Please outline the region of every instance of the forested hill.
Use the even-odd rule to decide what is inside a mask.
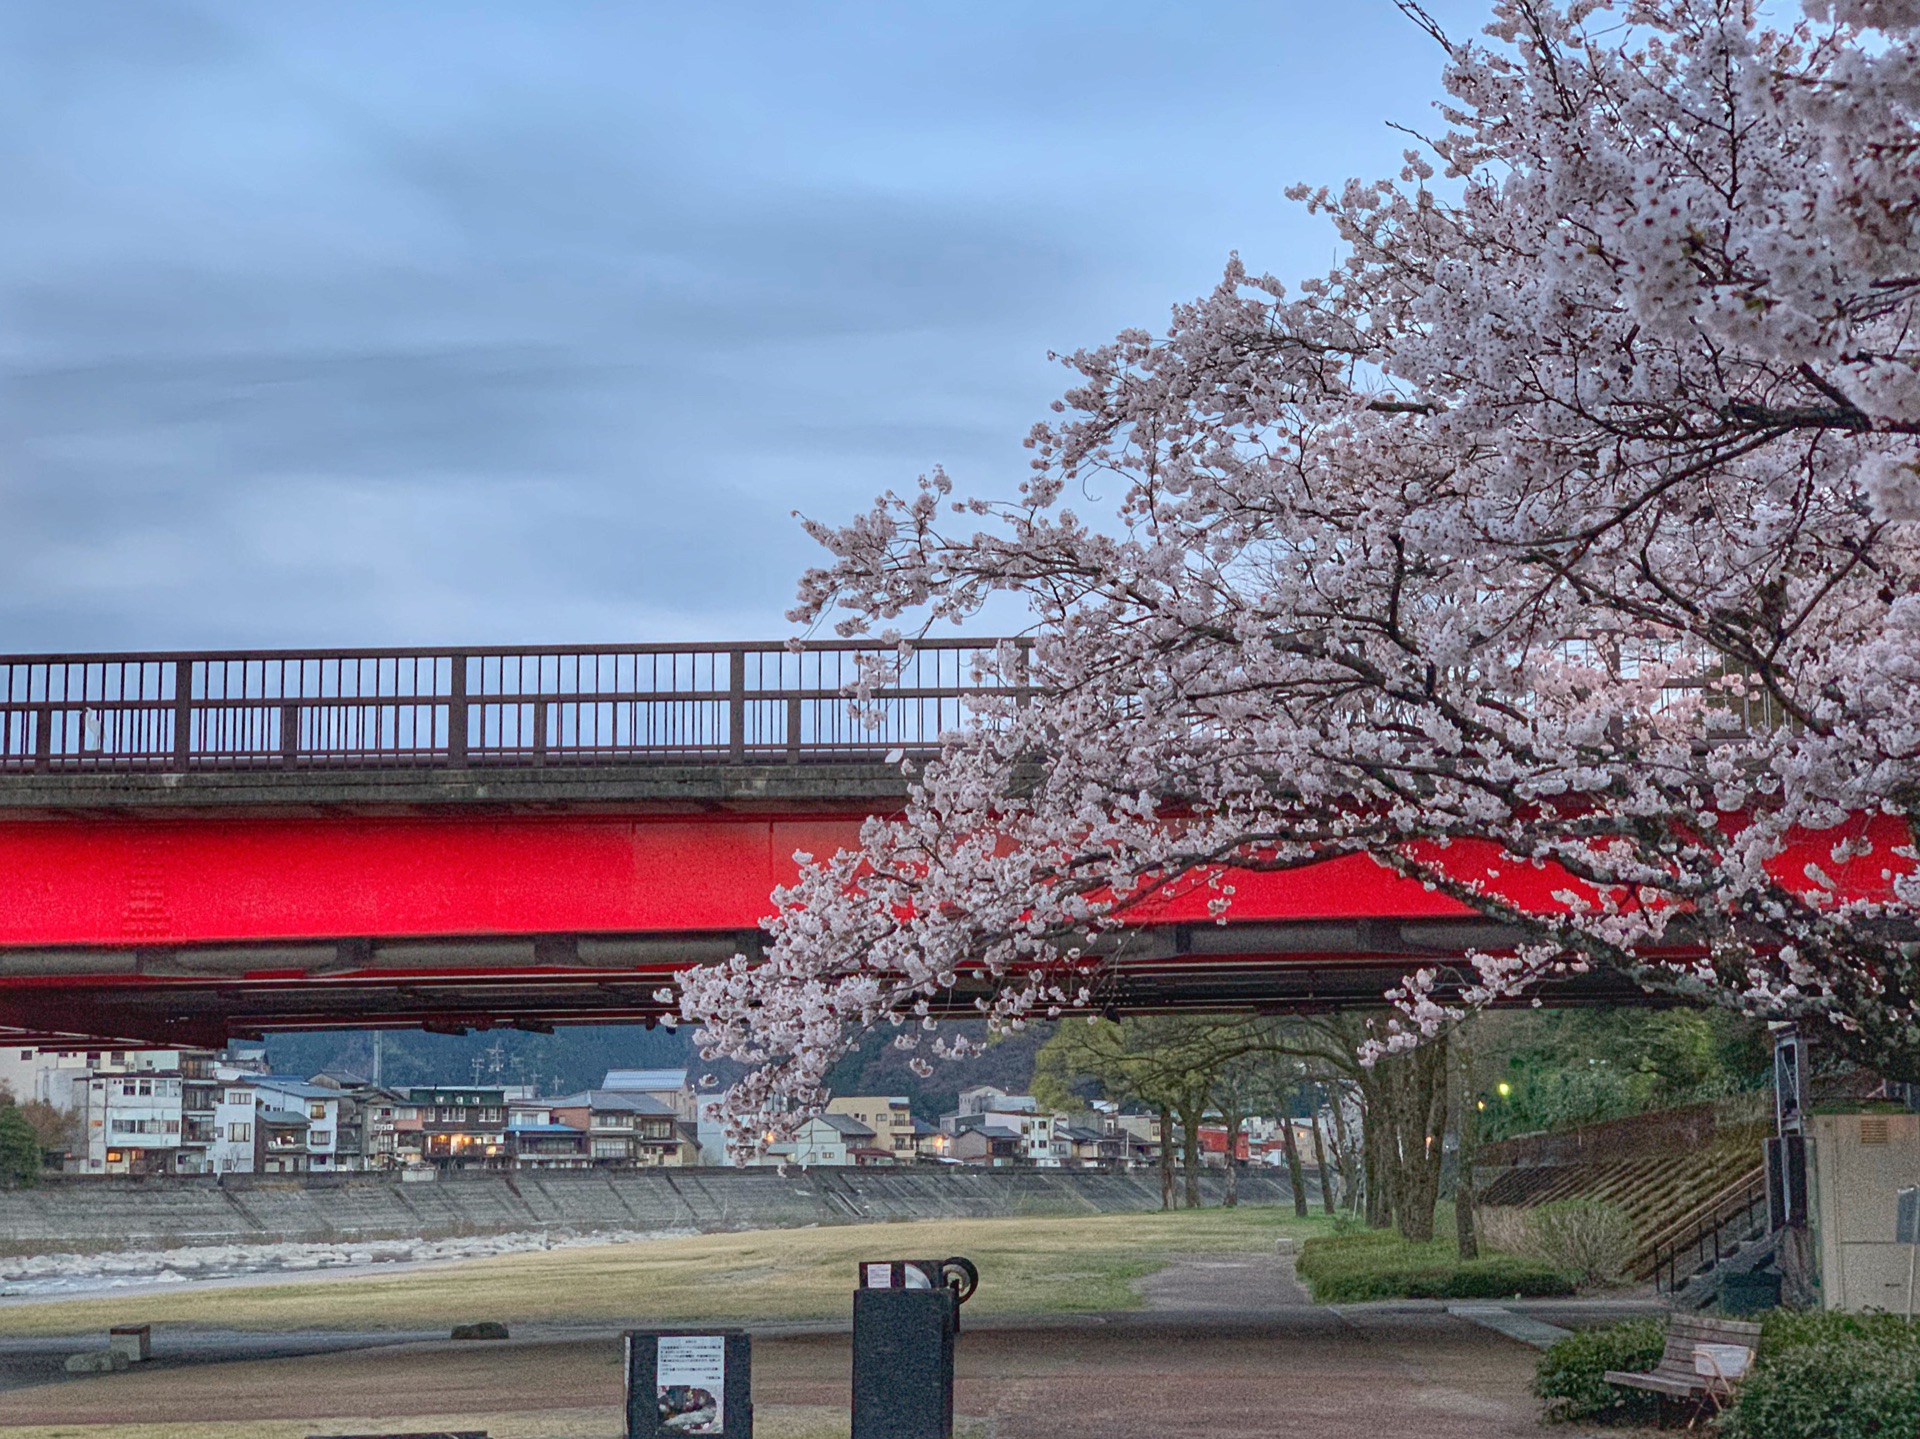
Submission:
[[[413,1031],[387,1031],[382,1038],[382,1078],[390,1086],[462,1083],[535,1084],[543,1095],[566,1093],[597,1085],[610,1068],[687,1067],[696,1078],[712,1069],[723,1082],[735,1071],[701,1064],[688,1030],[647,1029],[640,1026],[579,1026],[544,1035],[502,1030],[457,1037]],[[958,1063],[935,1062],[934,1074],[924,1079],[911,1072],[908,1055],[890,1045],[891,1032],[872,1037],[831,1073],[830,1084],[835,1093],[908,1096],[916,1116],[932,1121],[953,1108],[959,1088],[991,1083],[1012,1092],[1023,1092],[1031,1082],[1035,1052],[1052,1032],[1051,1025],[1036,1025],[993,1044],[981,1055]],[[306,1077],[326,1069],[367,1076],[372,1072],[373,1038],[368,1031],[270,1035],[267,1040],[268,1059],[275,1073]],[[954,1032],[980,1038],[984,1025],[953,1025]]]
[[[982,1055],[951,1063],[931,1058],[934,1072],[923,1079],[909,1068],[914,1054],[896,1049],[891,1042],[893,1031],[885,1030],[866,1038],[860,1050],[848,1056],[828,1075],[829,1088],[836,1094],[907,1096],[915,1116],[931,1122],[955,1108],[958,1090],[987,1083],[1013,1093],[1026,1092],[1032,1081],[1035,1053],[1055,1031],[1052,1024],[1034,1024],[1022,1033],[1007,1036],[989,1045]],[[943,1027],[943,1034],[984,1038],[985,1023],[963,1023]]]
[[[382,1081],[391,1086],[462,1083],[535,1084],[541,1094],[563,1094],[598,1085],[609,1068],[698,1067],[689,1032],[629,1025],[564,1027],[549,1035],[503,1030],[453,1036],[410,1030],[386,1031],[381,1038]],[[372,1073],[373,1035],[365,1031],[269,1035],[267,1041],[268,1058],[274,1073],[307,1076],[329,1069],[367,1076]]]

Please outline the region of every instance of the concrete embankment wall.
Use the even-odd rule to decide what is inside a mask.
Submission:
[[[31,1190],[0,1193],[0,1246],[13,1253],[222,1243],[319,1242],[486,1234],[519,1231],[724,1230],[921,1219],[1140,1212],[1160,1207],[1157,1171],[1123,1172],[816,1169],[785,1176],[773,1169],[444,1173],[431,1182],[404,1182],[386,1175],[62,1180]],[[1283,1175],[1242,1174],[1239,1193],[1247,1204],[1284,1204],[1292,1199]],[[1221,1175],[1209,1174],[1202,1183],[1208,1205],[1221,1201]]]

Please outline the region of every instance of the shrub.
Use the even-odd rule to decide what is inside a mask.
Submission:
[[[1632,1222],[1622,1208],[1604,1201],[1577,1199],[1539,1206],[1526,1212],[1526,1241],[1520,1251],[1570,1275],[1582,1287],[1617,1284],[1623,1278],[1633,1250],[1635,1236]]]
[[[12,1103],[0,1107],[0,1188],[30,1187],[38,1183],[42,1164],[42,1151],[40,1142],[29,1122]]]
[[[1763,1360],[1741,1387],[1718,1432],[1726,1439],[1890,1439],[1920,1434],[1920,1351],[1857,1341],[1806,1345]]]
[[[1514,1206],[1476,1206],[1475,1215],[1476,1230],[1482,1247],[1512,1253],[1524,1253],[1528,1251],[1530,1240],[1527,1224],[1528,1210]]]
[[[1652,1424],[1659,1419],[1659,1396],[1647,1392],[1614,1387],[1601,1377],[1608,1371],[1642,1372],[1655,1367],[1664,1350],[1665,1325],[1657,1318],[1639,1318],[1603,1328],[1576,1333],[1553,1344],[1538,1362],[1533,1392],[1546,1402],[1545,1418],[1549,1422],[1598,1422]]]
[[[1416,1246],[1389,1233],[1314,1237],[1303,1245],[1295,1270],[1309,1285],[1316,1303],[1349,1303],[1388,1298],[1460,1299],[1570,1295],[1573,1286],[1566,1275],[1536,1259],[1499,1253],[1463,1262],[1452,1245],[1441,1242]]]
[[[1889,1439],[1920,1434],[1920,1332],[1895,1315],[1777,1314],[1764,1321],[1760,1359],[1718,1427],[1723,1439]]]

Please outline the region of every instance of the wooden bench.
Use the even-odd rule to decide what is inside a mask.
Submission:
[[[1758,1347],[1761,1330],[1760,1324],[1675,1313],[1669,1317],[1664,1353],[1653,1371],[1642,1373],[1610,1371],[1603,1376],[1608,1383],[1643,1390],[1678,1399],[1691,1399],[1719,1407],[1750,1367]]]

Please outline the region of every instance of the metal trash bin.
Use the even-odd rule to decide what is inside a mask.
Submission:
[[[854,1302],[852,1378],[852,1439],[952,1439],[954,1365],[960,1308],[978,1286],[978,1270],[968,1259],[956,1257],[947,1259],[870,1261],[860,1264]]]
[[[1727,1274],[1721,1277],[1717,1288],[1718,1306],[1725,1315],[1746,1315],[1760,1313],[1779,1307],[1782,1291],[1782,1275],[1775,1271],[1756,1270],[1743,1274]]]

